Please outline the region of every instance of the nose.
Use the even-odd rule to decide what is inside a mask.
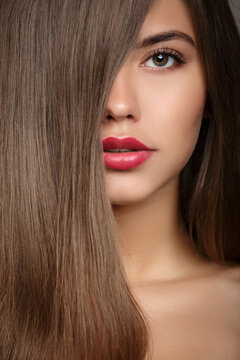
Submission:
[[[108,119],[112,119],[116,121],[130,119],[134,122],[138,120],[140,111],[139,110],[137,99],[137,92],[136,83],[133,78],[133,72],[126,63],[122,67],[115,78],[107,100],[105,122],[107,118]]]

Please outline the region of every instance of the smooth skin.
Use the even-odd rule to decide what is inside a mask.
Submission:
[[[205,105],[207,92],[204,74],[198,51],[195,45],[196,39],[188,9],[182,0],[156,0],[150,10],[138,35],[137,44],[150,35],[172,31],[182,32],[188,36],[171,38],[142,48],[136,46],[127,58],[116,77],[109,95],[102,131],[102,139],[111,136],[122,138],[130,136],[135,137],[149,147],[156,150],[148,160],[134,169],[122,171],[105,168],[106,186],[121,233],[119,241],[123,264],[131,287],[149,320],[153,343],[152,360],[240,360],[240,266],[226,267],[210,262],[193,247],[183,226],[181,216],[178,210],[178,196],[179,174],[190,158],[197,141],[202,120],[207,113]],[[158,50],[162,57],[153,56],[154,50]],[[175,55],[180,56],[180,63],[176,60]]]

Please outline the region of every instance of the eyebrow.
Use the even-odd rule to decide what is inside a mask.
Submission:
[[[134,45],[135,50],[136,49],[145,48],[154,44],[170,40],[174,40],[178,39],[183,40],[187,42],[193,46],[195,46],[195,43],[191,36],[183,32],[176,30],[170,30],[170,31],[158,33],[147,37],[142,40]]]

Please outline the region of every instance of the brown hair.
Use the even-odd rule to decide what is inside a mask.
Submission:
[[[1,186],[0,269],[0,358],[4,360],[97,360],[144,359],[148,350],[149,331],[144,312],[139,306],[129,288],[119,254],[117,239],[118,231],[105,187],[100,133],[107,99],[113,80],[125,58],[129,53],[152,1],[148,0],[62,0],[2,0],[0,4],[0,67],[1,77],[0,100],[0,182]],[[239,259],[237,190],[236,186],[239,181],[237,127],[239,116],[238,98],[239,70],[239,37],[226,1],[187,1],[192,14],[200,51],[206,70],[209,94],[210,118],[203,127],[196,149],[182,176],[181,197],[182,211],[189,231],[195,232],[195,240],[212,259],[220,259],[221,251],[229,259]],[[224,21],[225,31],[221,28]]]
[[[1,80],[0,115],[1,157],[0,164],[1,188],[0,277],[0,359],[38,360],[53,359],[61,360],[88,359],[143,359],[146,351],[147,333],[143,318],[123,276],[122,266],[118,255],[113,213],[105,191],[101,144],[99,139],[104,103],[110,83],[139,30],[150,2],[127,1],[71,0],[5,0],[0,3],[0,62]]]
[[[240,39],[236,25],[227,0],[184,0],[189,8],[195,29],[198,49],[205,71],[208,93],[206,107],[208,115],[203,121],[197,145],[192,157],[183,171],[180,180],[180,194],[182,213],[193,242],[197,245],[198,249],[210,259],[218,263],[228,264],[240,261],[240,193],[239,189],[240,171],[240,74],[239,66],[240,60]]]

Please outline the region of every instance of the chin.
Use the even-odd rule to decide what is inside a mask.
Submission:
[[[136,197],[128,196],[130,197],[124,196],[125,197],[115,196],[110,196],[110,201],[112,205],[131,205],[143,200]]]
[[[112,205],[132,205],[140,202],[145,200],[151,196],[152,191],[148,191],[138,188],[137,190],[135,186],[135,192],[131,189],[127,189],[119,191],[120,190],[116,188],[114,192],[112,188],[108,193],[109,198]]]

